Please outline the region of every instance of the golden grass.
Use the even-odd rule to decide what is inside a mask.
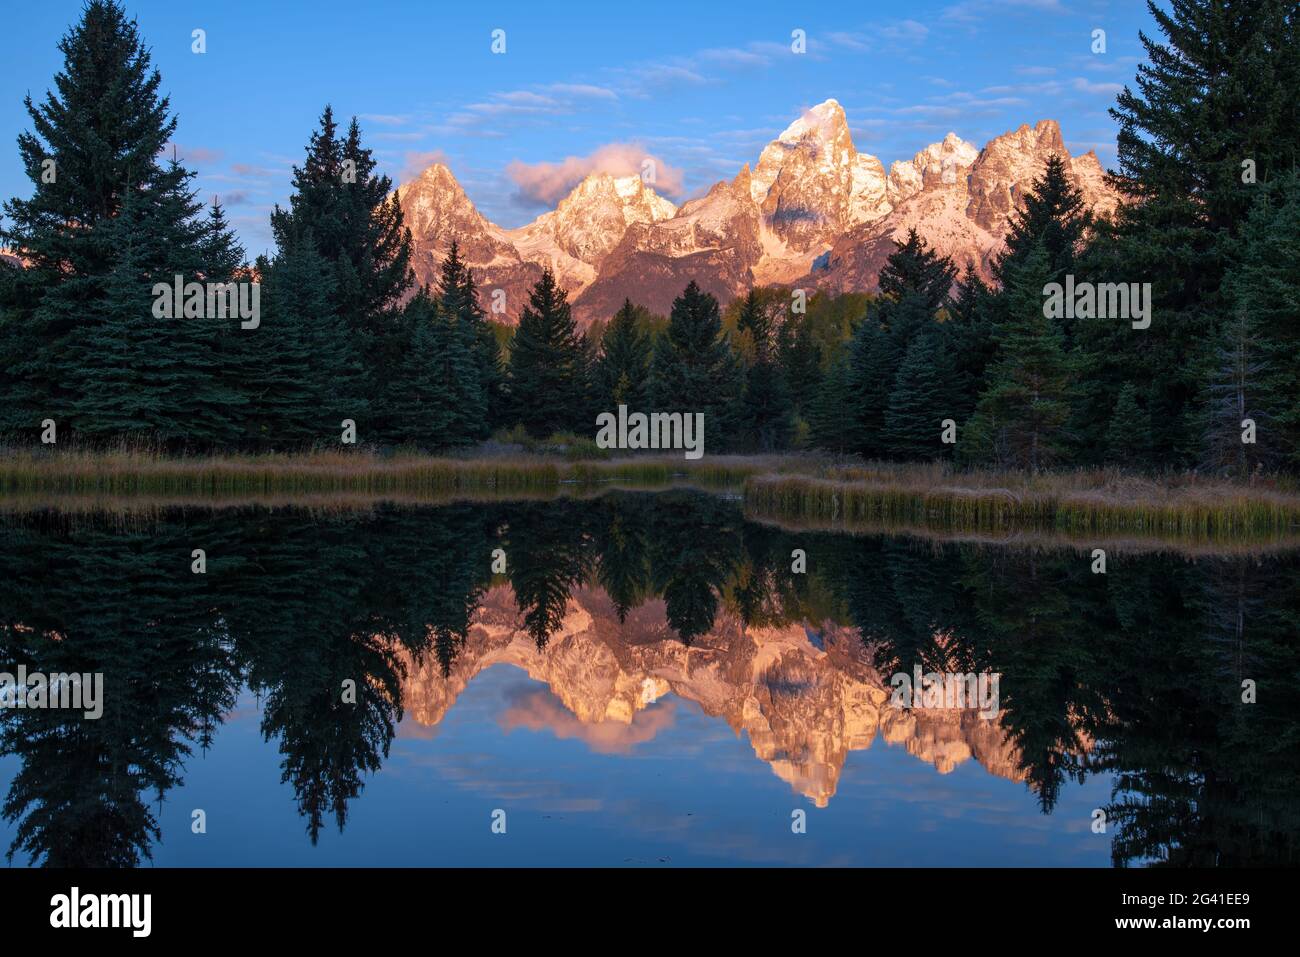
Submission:
[[[558,494],[566,488],[617,484],[626,487],[658,487],[686,482],[707,487],[740,487],[746,478],[778,467],[773,459],[718,457],[695,461],[665,456],[582,461],[527,455],[454,458],[400,453],[385,457],[364,451],[170,457],[147,451],[121,449],[113,451],[0,451],[0,496],[9,501],[97,497],[189,498],[209,501],[330,495],[441,500],[462,496],[504,496]]]
[[[1237,539],[1282,540],[1300,535],[1300,496],[1294,487],[1264,483],[1242,485],[1188,474],[1143,478],[1112,470],[1090,470],[1032,475],[984,472],[956,473],[940,466],[851,466],[826,469],[819,475],[756,476],[745,483],[744,505],[750,515],[831,528],[879,529],[884,527],[989,532],[1050,529],[1079,535],[1213,541]]]
[[[323,451],[295,454],[168,456],[142,449],[103,450],[0,450],[0,509],[12,511],[43,507],[121,508],[125,503],[210,506],[254,504],[358,509],[383,501],[435,503],[463,500],[502,500],[588,494],[610,488],[655,489],[681,486],[741,491],[750,517],[811,528],[961,532],[1000,536],[1012,531],[1050,531],[1083,538],[1106,536],[1116,540],[1287,543],[1300,533],[1300,490],[1293,479],[1272,479],[1242,484],[1185,473],[1146,478],[1110,469],[1036,474],[954,470],[946,465],[871,463],[812,455],[712,456],[695,462],[673,454],[572,461],[555,456],[472,454],[458,458],[401,453],[386,456],[364,451]]]

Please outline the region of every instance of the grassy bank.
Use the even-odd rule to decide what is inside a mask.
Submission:
[[[0,509],[121,507],[122,502],[210,505],[266,504],[357,507],[378,501],[429,502],[593,494],[608,488],[652,489],[682,486],[741,492],[750,517],[802,527],[870,531],[944,531],[999,536],[1016,531],[1051,531],[1077,537],[1136,537],[1144,540],[1285,542],[1300,537],[1300,489],[1294,480],[1263,480],[1244,485],[1187,473],[1144,478],[1112,470],[1084,470],[1036,475],[988,471],[955,471],[944,465],[865,464],[814,456],[712,456],[695,462],[673,455],[588,460],[526,453],[486,454],[480,450],[460,458],[357,452],[171,457],[148,451],[0,450]]]
[[[76,451],[45,453],[24,450],[0,452],[0,497],[30,501],[68,497],[111,497],[192,498],[198,500],[337,495],[439,500],[457,496],[559,494],[567,488],[604,486],[657,487],[686,482],[707,487],[740,487],[746,478],[775,468],[774,460],[720,457],[694,462],[667,457],[575,461],[532,455],[480,456],[451,459],[414,454],[382,456],[365,452],[168,457],[154,453],[128,450],[102,452]]]
[[[744,496],[746,511],[753,516],[814,527],[871,530],[910,528],[993,533],[1021,530],[1052,530],[1078,536],[1165,538],[1191,541],[1287,539],[1300,534],[1300,495],[1295,488],[1264,484],[1242,485],[1185,474],[1148,480],[1105,469],[1033,476],[985,472],[953,473],[939,467],[892,467],[832,469],[820,475],[759,475],[746,482]]]

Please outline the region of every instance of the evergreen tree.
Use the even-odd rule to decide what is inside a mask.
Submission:
[[[856,328],[849,349],[849,374],[853,401],[841,412],[851,419],[844,430],[854,436],[852,450],[867,458],[887,457],[891,450],[885,436],[885,421],[895,377],[913,339],[917,334],[934,326],[938,309],[950,294],[956,269],[948,258],[939,255],[912,229],[904,242],[898,242],[880,273],[879,282],[884,298],[874,304]]]
[[[1285,462],[1293,469],[1300,469],[1300,345],[1300,322],[1296,322],[1296,303],[1300,301],[1300,173],[1291,172],[1267,187],[1262,187],[1244,234],[1242,245],[1226,280],[1230,309],[1253,325],[1260,375],[1251,383],[1252,399],[1269,418],[1269,427],[1258,436],[1259,445],[1271,460]],[[1241,330],[1229,328],[1230,335]]]
[[[974,409],[979,394],[984,386],[985,372],[996,351],[993,293],[972,266],[968,265],[945,309],[947,316],[945,328],[949,340],[954,373],[954,416],[958,422],[964,421]]]
[[[410,343],[394,378],[391,413],[395,431],[404,441],[428,449],[442,449],[470,443],[480,438],[485,414],[486,397],[480,383],[475,328],[448,313],[424,289],[407,304],[406,313],[412,329]]]
[[[822,379],[822,351],[813,335],[811,322],[806,314],[800,317],[790,316],[783,325],[778,335],[777,355],[781,373],[795,413],[805,419],[809,416],[811,406],[818,393]]]
[[[369,410],[360,355],[353,349],[353,338],[333,302],[334,267],[318,252],[311,234],[283,235],[280,250],[274,260],[259,259],[258,272],[263,278],[264,319],[257,330],[247,333],[250,353],[243,366],[254,391],[245,418],[245,440],[259,447],[298,448],[336,442],[343,418],[352,418],[366,434]]]
[[[354,117],[345,136],[340,138],[330,105],[325,106],[318,129],[312,133],[303,166],[295,166],[288,209],[277,206],[271,216],[272,231],[279,247],[293,241],[293,236],[310,235],[318,253],[329,263],[333,278],[330,304],[350,332],[351,348],[362,360],[369,395],[379,395],[411,332],[405,325],[399,305],[415,282],[410,266],[411,240],[397,195],[388,176],[375,175],[376,164],[371,151],[362,146],[358,124]],[[380,419],[371,423],[371,434],[393,439],[391,424]]]
[[[454,239],[442,264],[438,290],[443,313],[463,325],[471,346],[477,376],[483,396],[477,404],[484,408],[482,420],[474,426],[469,434],[477,438],[486,438],[492,429],[503,424],[507,416],[506,409],[505,379],[500,346],[478,298],[477,286],[472,271],[460,258],[458,242]]]
[[[1276,444],[1259,441],[1261,432],[1266,435],[1272,430],[1272,422],[1260,399],[1267,376],[1267,363],[1258,325],[1252,316],[1242,311],[1224,329],[1218,357],[1218,366],[1208,388],[1209,403],[1205,413],[1205,462],[1209,467],[1225,471],[1244,479],[1255,469],[1274,463]],[[1245,441],[1248,421],[1254,423],[1254,442]]]
[[[531,291],[528,304],[521,313],[510,356],[509,381],[515,420],[523,425],[530,435],[541,438],[558,432],[594,430],[594,423],[586,420],[588,374],[586,348],[577,331],[565,290],[559,288],[551,271],[547,268]]]
[[[1162,36],[1141,35],[1147,61],[1138,66],[1135,86],[1124,88],[1111,112],[1119,124],[1117,185],[1125,198],[1095,266],[1105,281],[1150,281],[1156,306],[1150,329],[1134,333],[1113,323],[1087,324],[1097,337],[1088,350],[1093,361],[1087,375],[1115,394],[1118,382],[1148,382],[1149,407],[1160,426],[1153,436],[1158,461],[1184,464],[1195,457],[1199,440],[1195,410],[1215,359],[1216,328],[1234,314],[1225,301],[1224,273],[1236,250],[1247,213],[1260,188],[1300,162],[1300,36],[1293,0],[1255,0],[1228,4],[1218,0],[1177,0],[1167,9],[1149,0],[1148,9]]]
[[[988,385],[979,400],[968,436],[972,441],[972,453],[990,453],[998,464],[1038,470],[1061,460],[1064,450],[1061,429],[1068,416],[1072,372],[1060,329],[1045,316],[1041,292],[1049,266],[1045,250],[1036,247],[1021,264],[1009,268],[1005,293],[1007,297],[1007,317],[998,330],[998,353],[988,372]],[[977,443],[992,443],[981,450]]]
[[[889,257],[878,278],[880,293],[896,303],[900,302],[911,294],[919,295],[926,308],[932,312],[938,309],[948,296],[956,275],[956,269],[950,260],[934,251],[914,229],[910,229],[904,242],[895,241],[896,249]]]
[[[1036,178],[1024,197],[1024,203],[1010,219],[1010,226],[1003,249],[994,262],[993,271],[999,282],[1005,282],[1009,266],[1023,262],[1040,244],[1046,254],[1049,273],[1053,281],[1059,281],[1072,270],[1092,224],[1092,215],[1085,205],[1081,190],[1073,186],[1068,177],[1064,161],[1059,155],[1053,154],[1048,159],[1042,175]]]
[[[601,341],[601,350],[595,369],[597,401],[602,411],[613,411],[622,403],[632,410],[639,410],[645,402],[651,350],[650,337],[641,330],[637,309],[628,298],[604,331]]]
[[[772,324],[755,290],[751,289],[742,302],[736,327],[752,336],[753,361],[747,371],[742,403],[739,413],[742,445],[764,453],[788,447],[793,430],[793,416],[790,398],[776,361]]]
[[[840,454],[847,454],[856,450],[858,435],[853,418],[845,413],[857,399],[853,389],[851,362],[848,355],[843,355],[834,361],[821,383],[818,392],[809,406],[808,419],[813,443],[816,447]]]
[[[779,369],[773,360],[765,356],[756,361],[747,372],[740,421],[744,445],[750,449],[766,453],[784,449],[789,446],[794,427],[790,398]]]
[[[841,413],[852,419],[851,430],[855,436],[854,451],[867,458],[888,458],[892,451],[885,429],[887,413],[896,375],[912,340],[935,325],[934,311],[922,292],[908,289],[899,302],[887,300],[858,326],[849,350],[850,377],[853,400]]]
[[[744,385],[741,366],[722,331],[718,302],[710,293],[702,292],[693,280],[673,303],[668,327],[656,342],[651,364],[649,397],[652,408],[660,412],[704,413],[706,449],[722,450],[736,443],[736,419]]]
[[[1119,395],[1106,432],[1106,456],[1109,463],[1130,468],[1143,468],[1149,461],[1151,438],[1150,420],[1138,403],[1137,388],[1131,383],[1125,385]]]
[[[940,327],[935,325],[917,333],[909,344],[896,374],[885,413],[882,437],[891,457],[909,460],[929,460],[950,456],[952,445],[941,442],[943,420],[951,418],[955,424],[953,376],[950,347]]]
[[[10,225],[0,232],[0,243],[20,251],[27,268],[0,270],[0,429],[33,436],[47,416],[60,421],[61,437],[75,433],[81,420],[91,435],[106,435],[110,422],[166,425],[159,433],[205,442],[220,437],[211,420],[230,393],[216,388],[204,368],[184,370],[184,358],[193,358],[197,330],[150,327],[177,376],[188,376],[189,407],[174,407],[161,395],[143,400],[141,407],[153,405],[152,415],[142,419],[119,405],[99,418],[78,363],[88,361],[87,330],[106,320],[124,329],[126,302],[106,302],[108,279],[116,270],[115,294],[138,296],[138,307],[148,315],[151,298],[127,278],[122,251],[116,248],[124,229],[108,229],[132,193],[137,219],[165,232],[167,244],[133,243],[130,269],[160,277],[201,266],[197,205],[188,191],[189,173],[177,163],[159,164],[158,156],[176,128],[167,98],[159,95],[160,77],[134,23],[113,0],[89,0],[79,21],[58,44],[65,60],[51,90],[38,106],[29,95],[24,101],[33,129],[19,135],[20,156],[33,188],[31,199],[12,199],[3,206]],[[185,416],[196,411],[207,421],[187,422]],[[108,357],[99,357],[97,376],[102,376]],[[105,345],[114,340],[114,333],[100,332]]]

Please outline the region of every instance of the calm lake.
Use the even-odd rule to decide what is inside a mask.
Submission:
[[[786,530],[746,520],[734,499],[680,490],[545,501],[335,509],[165,507],[131,512],[13,510],[0,514],[0,672],[103,675],[99,717],[66,707],[16,707],[11,684],[0,718],[0,840],[15,865],[855,865],[1226,866],[1297,863],[1300,805],[1300,557],[1287,551],[1215,555],[1113,549],[1099,575],[1089,547],[976,543]],[[996,695],[994,712],[921,697],[899,704],[895,676],[979,676]]]

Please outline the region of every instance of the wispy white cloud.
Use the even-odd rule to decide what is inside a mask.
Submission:
[[[506,173],[518,190],[519,199],[525,203],[553,206],[587,176],[593,173],[606,173],[619,177],[640,174],[647,159],[653,164],[655,179],[653,186],[656,192],[672,197],[680,196],[683,188],[682,171],[637,145],[629,143],[608,143],[585,156],[569,156],[558,162],[525,163],[516,159],[507,166]]]

